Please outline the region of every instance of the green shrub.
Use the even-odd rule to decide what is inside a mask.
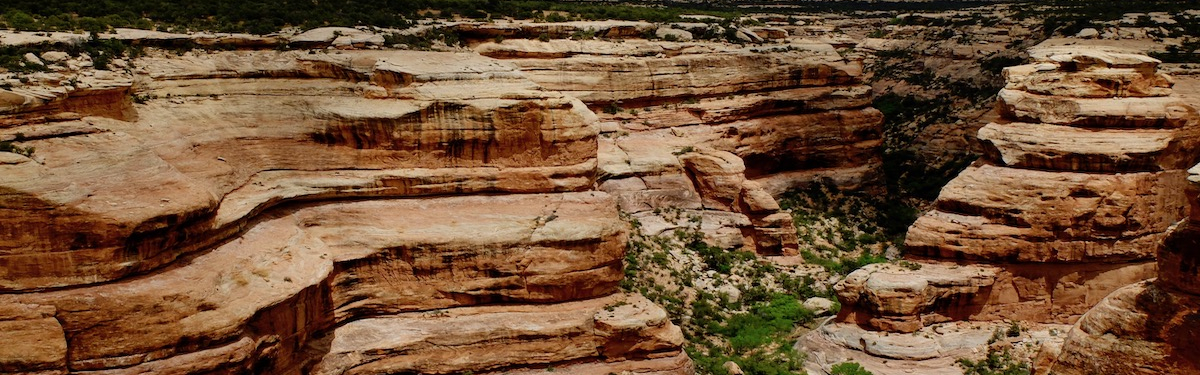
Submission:
[[[750,349],[766,344],[777,338],[779,333],[789,333],[797,324],[809,322],[813,317],[812,312],[804,308],[795,296],[784,294],[775,294],[768,303],[760,303],[752,306],[749,312],[735,315],[729,318],[723,326],[718,328],[717,332],[729,338],[731,346],[735,352],[745,352]]]
[[[1011,321],[1009,327],[1006,332],[1006,337],[1019,337],[1022,331],[1022,328],[1017,321]]]
[[[872,375],[874,374],[863,368],[860,364],[853,362],[843,362],[831,367],[831,375]]]
[[[616,102],[612,102],[603,108],[603,112],[610,114],[615,114],[623,112],[625,110]]]
[[[708,268],[722,274],[730,274],[735,261],[750,261],[758,257],[753,253],[741,251],[731,251],[715,246],[708,245],[701,239],[694,239],[687,243],[686,247],[700,255]]]
[[[31,157],[35,151],[35,148],[31,147],[22,147],[18,145],[11,141],[0,141],[0,152],[6,152],[19,154],[27,157]]]
[[[963,369],[965,375],[1029,375],[1031,372],[1031,366],[1012,357],[1011,353],[1008,349],[998,352],[994,349],[989,349],[987,357],[979,361],[973,361],[964,358],[957,360],[957,365]]]
[[[596,36],[596,32],[594,29],[586,28],[577,29],[571,34],[570,39],[575,40],[581,40],[594,39]]]
[[[4,22],[7,26],[17,30],[27,31],[38,30],[39,26],[36,21],[31,15],[16,9],[11,9],[3,15]]]

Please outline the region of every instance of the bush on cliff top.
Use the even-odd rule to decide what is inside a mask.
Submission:
[[[565,19],[560,13],[571,14],[574,19],[596,20],[600,19],[641,20],[656,22],[678,21],[680,14],[702,13],[726,17],[738,16],[738,12],[722,10],[705,4],[691,4],[685,7],[652,7],[625,5],[545,1],[458,0],[332,0],[315,2],[310,0],[273,0],[184,2],[163,0],[121,0],[99,1],[67,0],[48,1],[38,0],[9,0],[4,4],[8,12],[2,19],[5,26],[25,30],[103,30],[114,27],[152,28],[156,26],[184,30],[203,30],[265,34],[275,32],[287,26],[310,28],[325,26],[366,26],[406,28],[412,24],[411,20],[423,18],[435,10],[443,17],[449,18],[454,15],[478,19],[508,17],[520,19],[544,18],[548,15]]]

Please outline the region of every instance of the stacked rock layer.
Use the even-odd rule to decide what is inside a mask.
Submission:
[[[1159,249],[1158,279],[1138,283],[1116,290],[1083,316],[1072,328],[1065,342],[1060,346],[1044,346],[1036,365],[1038,374],[1082,375],[1099,373],[1114,374],[1200,374],[1200,351],[1194,346],[1200,339],[1200,295],[1200,187],[1200,164],[1190,170],[1190,185],[1187,191],[1191,211],[1188,219],[1174,227]]]
[[[597,118],[579,100],[539,87],[509,64],[472,54],[383,51],[309,52],[242,51],[180,56],[161,54],[135,60],[132,74],[93,72],[71,87],[26,87],[0,92],[0,137],[37,150],[28,155],[0,152],[0,340],[0,373],[89,374],[332,374],[528,372],[554,366],[570,373],[691,374],[691,363],[680,347],[684,338],[662,310],[638,295],[618,293],[627,234],[613,197],[593,190],[597,165]]]
[[[1144,56],[1089,50],[1036,55],[1037,63],[1005,69],[1008,85],[999,93],[999,111],[1003,121],[989,124],[978,132],[986,155],[944,187],[932,210],[912,224],[906,239],[907,252],[914,261],[935,265],[914,270],[872,265],[852,274],[837,288],[844,307],[841,319],[877,330],[908,332],[942,321],[1011,319],[1045,323],[1071,323],[1116,288],[1155,276],[1155,250],[1172,225],[1186,217],[1185,170],[1195,161],[1200,134],[1196,109],[1172,93],[1172,79],[1156,71],[1158,61]],[[941,271],[948,263],[953,272]]]
[[[861,63],[843,59],[829,44],[796,41],[771,47],[739,47],[717,44],[627,40],[621,42],[556,40],[506,40],[501,43],[486,43],[475,48],[484,55],[508,59],[540,85],[579,97],[601,116],[599,163],[601,190],[616,195],[623,211],[631,213],[652,236],[679,225],[655,213],[661,210],[680,208],[703,218],[703,229],[708,238],[723,247],[749,249],[765,255],[794,255],[799,247],[790,215],[780,211],[775,198],[785,191],[815,183],[827,183],[851,190],[874,186],[880,160],[882,114],[870,106],[870,89],[860,84]]]

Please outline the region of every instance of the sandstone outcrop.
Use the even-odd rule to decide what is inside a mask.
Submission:
[[[55,86],[54,76],[8,92],[1,108],[0,137],[37,150],[27,154],[0,152],[0,336],[18,343],[0,351],[0,373],[273,373],[277,374],[482,373],[560,366],[593,373],[691,374],[691,362],[681,350],[682,335],[661,309],[638,295],[617,293],[627,235],[613,196],[593,190],[597,165],[597,118],[581,102],[528,81],[512,65],[473,54],[390,51],[307,52],[239,51],[175,55],[156,52],[137,60],[132,74],[94,74],[97,85]],[[116,87],[119,94],[94,95],[96,87]]]
[[[1097,329],[1097,310],[1083,314],[1099,303],[1099,310],[1131,307],[1105,297],[1122,286],[1154,277],[1156,245],[1169,235],[1174,224],[1187,216],[1185,170],[1196,160],[1197,110],[1171,93],[1171,79],[1156,72],[1154,59],[1092,50],[1041,55],[1035,64],[1006,69],[1007,87],[999,96],[1001,121],[984,126],[979,133],[985,156],[944,187],[932,209],[911,226],[905,241],[909,259],[892,265],[871,265],[855,271],[835,287],[843,307],[837,322],[804,342],[824,353],[838,353],[835,335],[865,329],[869,334],[910,333],[966,322],[1076,323],[1098,336],[1113,330]],[[922,361],[937,357],[927,349],[936,345],[915,343],[926,355],[909,353],[889,339],[900,351],[886,356],[876,348],[848,342],[839,346],[891,358]],[[1104,87],[1076,87],[1079,82],[1097,82]],[[1056,347],[1062,340],[1040,340],[1046,347]]]
[[[773,47],[736,47],[712,43],[686,43],[628,40],[619,43],[590,40],[508,40],[476,46],[480,54],[506,59],[544,87],[579,97],[602,116],[599,161],[601,189],[617,196],[623,210],[646,223],[662,209],[681,208],[710,222],[729,223],[705,227],[708,237],[722,246],[741,247],[766,255],[794,255],[797,250],[796,238],[789,214],[780,212],[775,197],[790,189],[828,181],[846,189],[872,188],[880,160],[881,113],[870,107],[870,89],[859,84],[860,64],[843,59],[829,44],[797,41]],[[670,230],[673,225],[641,227],[645,230]]]
[[[1200,240],[1200,189],[1196,185],[1200,180],[1200,168],[1192,168],[1187,194],[1191,209],[1189,217],[1176,225],[1158,248],[1158,278],[1119,288],[1085,314],[1072,328],[1065,342],[1059,347],[1044,347],[1040,354],[1036,373],[1068,375],[1102,373],[1141,374],[1188,374],[1200,372],[1200,354],[1193,345],[1200,340],[1200,330],[1195,323],[1200,310],[1200,288],[1197,283],[1200,273],[1200,255],[1197,251]]]
[[[858,323],[885,331],[914,332],[924,326],[947,321],[962,320],[979,310],[986,301],[975,300],[982,292],[990,289],[995,283],[997,269],[990,267],[933,263],[919,264],[910,262],[924,272],[917,275],[913,274],[914,269],[892,264],[880,263],[865,266],[849,275],[835,286],[842,304],[853,306],[863,306],[876,314],[856,316],[846,320],[862,319]],[[935,304],[945,304],[950,300],[957,309],[945,310],[936,308]]]
[[[969,299],[982,305],[968,319],[1014,318],[1028,321],[1070,323],[1115,288],[1153,276],[1156,244],[1166,236],[1169,228],[1187,213],[1183,191],[1187,167],[1195,161],[1198,135],[1197,110],[1170,92],[1171,79],[1155,71],[1157,61],[1144,56],[1089,50],[1043,56],[1038,63],[1006,69],[1007,88],[1000,93],[998,103],[1003,121],[985,126],[978,134],[986,155],[943,188],[933,211],[923,216],[910,228],[906,243],[908,253],[917,257],[975,263],[994,269],[995,279]],[[876,314],[896,316],[867,307]]]

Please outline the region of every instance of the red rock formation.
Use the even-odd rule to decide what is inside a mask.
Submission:
[[[1200,340],[1200,327],[1196,324],[1200,311],[1200,266],[1200,201],[1200,186],[1200,168],[1193,168],[1187,193],[1191,209],[1189,217],[1174,227],[1158,249],[1158,278],[1127,286],[1115,291],[1086,313],[1072,328],[1065,342],[1059,347],[1044,347],[1036,364],[1038,374],[1082,375],[1100,373],[1123,374],[1200,374],[1200,351],[1194,347]]]
[[[774,198],[787,190],[826,180],[848,189],[872,186],[880,161],[880,113],[869,106],[869,88],[859,85],[860,65],[843,59],[828,44],[793,44],[775,49],[733,48],[715,43],[680,43],[628,40],[623,42],[506,40],[502,43],[487,43],[476,47],[481,54],[509,59],[536,83],[579,97],[599,112],[620,112],[600,115],[604,122],[600,144],[601,189],[618,196],[623,210],[646,222],[655,210],[685,208],[709,223],[722,222],[727,224],[707,226],[707,237],[723,246],[742,247],[767,255],[794,255],[798,247],[790,216],[780,212]],[[669,230],[671,225],[653,228]]]
[[[844,308],[841,318],[875,329],[909,332],[938,321],[1019,319],[1024,321],[1071,323],[1116,288],[1154,276],[1154,250],[1173,224],[1185,217],[1184,170],[1194,162],[1200,128],[1196,109],[1171,93],[1171,79],[1154,71],[1157,61],[1144,56],[1085,50],[1044,56],[1036,64],[1007,68],[1008,87],[1000,92],[998,105],[1004,122],[988,124],[978,133],[986,155],[943,188],[933,210],[917,220],[906,237],[907,252],[920,262],[942,260],[982,267],[980,271],[951,281],[925,284],[896,293],[879,290],[885,276],[918,279],[948,277],[925,268],[900,272],[898,277],[869,267],[854,274],[838,287]],[[884,308],[895,304],[913,308]],[[920,303],[901,303],[914,299]]]
[[[37,95],[31,90],[15,91],[23,100],[5,101],[0,136],[37,149],[30,157],[0,152],[0,289],[0,337],[16,344],[0,350],[0,373],[238,373],[315,374],[488,372],[552,366],[579,366],[593,372],[628,371],[659,374],[691,374],[690,360],[681,352],[682,335],[661,309],[637,295],[617,294],[627,236],[612,197],[592,190],[597,163],[596,118],[580,101],[535,86],[509,65],[473,54],[366,51],[327,53],[243,51],[185,57],[161,55],[137,60],[138,74],[114,82],[133,96],[109,96],[136,112],[133,117],[101,110],[114,103],[99,100],[67,105],[87,88]]]

